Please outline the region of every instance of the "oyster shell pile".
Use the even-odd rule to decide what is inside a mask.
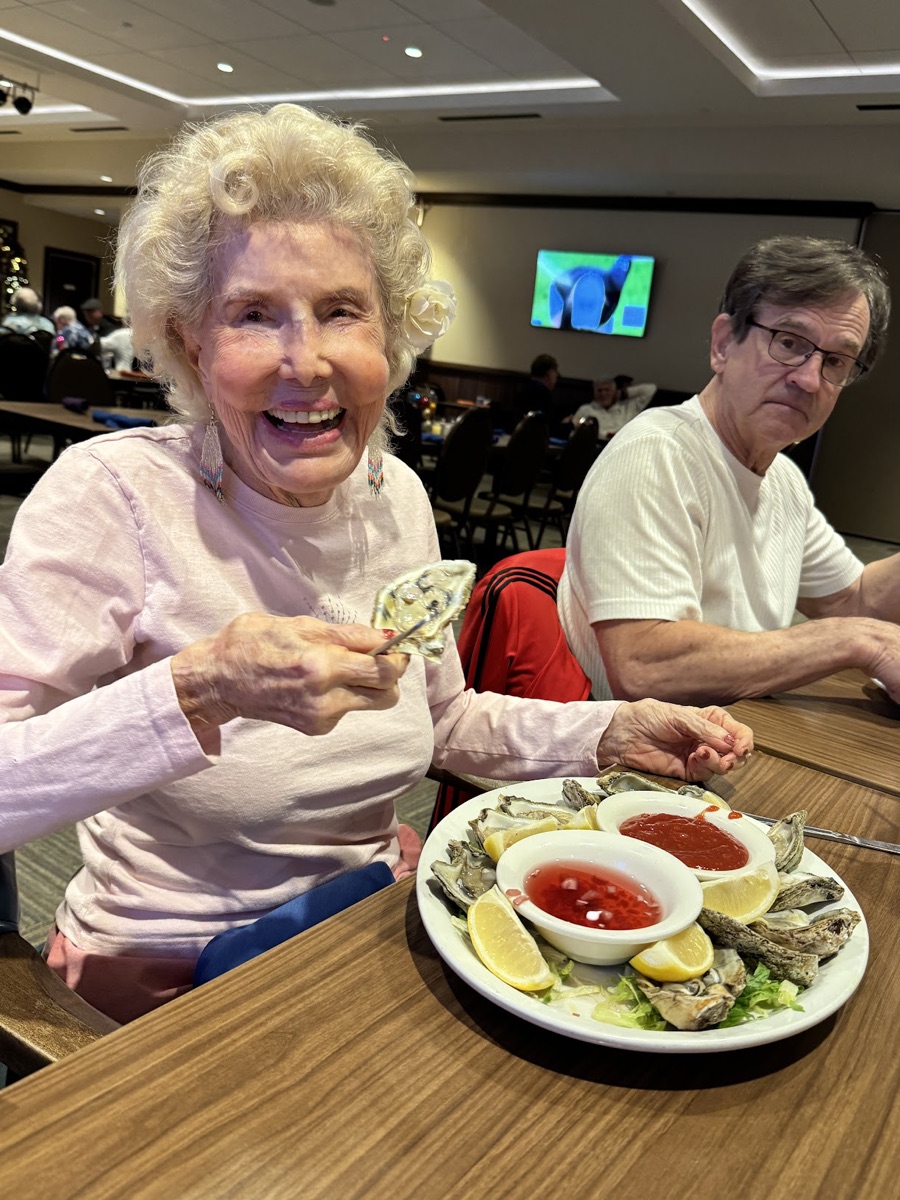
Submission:
[[[391,630],[401,633],[409,631],[409,636],[396,644],[397,651],[410,654],[417,653],[431,661],[439,661],[446,644],[446,629],[464,610],[470,596],[476,573],[475,565],[465,560],[444,560],[405,573],[380,590],[375,599],[372,623],[374,628]],[[422,628],[412,629],[424,621]]]
[[[713,967],[701,977],[680,983],[661,984],[636,972],[634,981],[668,1023],[681,1030],[702,1030],[720,1024],[745,986],[748,971],[763,963],[773,978],[808,987],[817,976],[820,961],[836,954],[847,941],[861,918],[859,913],[844,907],[810,914],[805,907],[840,900],[845,889],[835,879],[797,872],[804,850],[805,811],[797,811],[772,826],[767,833],[775,846],[779,888],[769,912],[745,925],[715,910],[704,908],[697,919],[716,947]],[[582,809],[601,803],[607,796],[630,791],[673,791],[632,771],[613,770],[597,776],[594,792],[572,779],[563,781],[559,803],[542,803],[511,795],[502,795],[494,807],[486,807],[470,821],[467,842],[452,841],[448,848],[449,862],[433,862],[432,871],[443,890],[463,911],[496,882],[494,863],[484,849],[484,839],[492,832],[552,818],[561,829],[578,819]],[[728,809],[722,798],[698,785],[680,786],[674,794],[687,795]]]

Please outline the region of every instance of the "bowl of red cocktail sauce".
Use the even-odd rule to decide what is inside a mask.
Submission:
[[[519,912],[550,943],[575,960],[594,965],[611,965],[625,962],[654,942],[677,934],[694,922],[702,905],[702,891],[694,874],[670,854],[636,840],[593,830],[561,831],[529,836],[510,846],[497,862],[497,883]]]
[[[755,822],[739,813],[709,805],[694,797],[649,791],[624,793],[603,800],[597,810],[598,823],[606,832],[622,834],[662,849],[678,858],[702,880],[720,879],[754,870],[775,860],[775,847],[766,834]]]

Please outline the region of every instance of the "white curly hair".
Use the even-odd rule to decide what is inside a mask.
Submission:
[[[413,175],[401,161],[373,145],[362,129],[291,104],[280,104],[266,111],[250,111],[183,128],[168,148],[152,156],[140,170],[137,198],[123,220],[118,234],[116,280],[123,289],[131,316],[135,347],[168,389],[170,405],[188,421],[206,421],[210,404],[186,353],[183,332],[199,324],[213,298],[212,257],[235,232],[260,221],[324,221],[354,233],[371,263],[379,291],[390,373],[389,392],[406,380],[413,366],[416,353],[401,333],[407,298],[429,275],[431,252],[414,219]],[[369,447],[387,445],[390,420],[387,407]]]

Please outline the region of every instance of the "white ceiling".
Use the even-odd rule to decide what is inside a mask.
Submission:
[[[890,0],[418,0],[0,0],[0,75],[38,89],[34,111],[23,118],[8,104],[0,109],[0,177],[26,188],[98,186],[94,195],[30,194],[28,201],[102,221],[117,220],[119,200],[103,193],[102,174],[119,187],[132,185],[136,164],[182,122],[232,107],[254,97],[295,96],[369,121],[376,133],[411,163],[422,190],[795,199],[859,200],[900,208],[900,111],[860,111],[857,105],[900,104],[900,4]],[[419,59],[404,54],[407,45],[422,49]],[[216,68],[220,61],[234,66],[228,75]]]

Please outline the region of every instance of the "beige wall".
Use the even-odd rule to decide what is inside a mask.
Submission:
[[[423,227],[435,254],[435,274],[452,282],[458,297],[458,317],[450,331],[433,349],[434,361],[524,370],[538,353],[554,354],[564,375],[586,378],[623,373],[670,388],[691,391],[707,383],[709,330],[726,277],[744,249],[762,237],[780,233],[803,233],[857,240],[856,220],[745,215],[450,206],[435,205],[427,212]],[[537,250],[543,249],[646,254],[657,258],[646,336],[641,339],[531,328],[530,316]]]
[[[60,213],[29,204],[21,194],[0,188],[0,217],[17,222],[19,240],[27,256],[30,283],[41,295],[43,290],[44,248],[49,247],[98,256],[101,260],[100,297],[106,312],[114,312],[111,284],[112,265],[108,249],[108,243],[113,231],[102,223]]]

